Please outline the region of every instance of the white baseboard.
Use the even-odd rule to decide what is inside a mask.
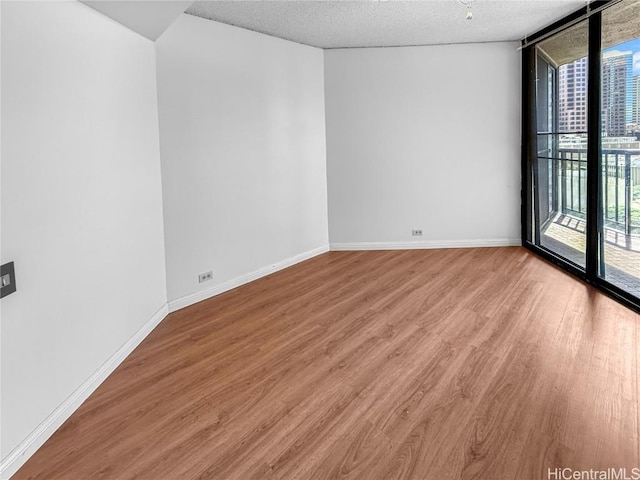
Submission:
[[[240,276],[223,283],[211,287],[205,290],[190,294],[169,302],[169,312],[173,312],[207,299],[270,274],[329,251],[329,245],[322,246],[302,253],[295,256],[268,266]]]
[[[330,251],[346,251],[369,250],[396,250],[419,249],[435,249],[458,248],[491,247],[521,246],[521,239],[517,238],[500,238],[498,239],[483,239],[461,240],[416,241],[396,242],[360,242],[338,243],[330,243]]]
[[[126,358],[168,314],[168,307],[166,303],[124,344],[95,372],[60,405],[24,440],[0,462],[0,479],[9,479],[45,442]]]

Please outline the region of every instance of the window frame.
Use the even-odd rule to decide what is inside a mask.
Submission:
[[[640,314],[640,299],[599,276],[604,260],[600,254],[601,244],[605,239],[600,235],[602,224],[600,189],[601,185],[601,138],[601,66],[602,11],[621,0],[602,0],[593,2],[530,36],[526,37],[522,42],[522,133],[521,170],[522,174],[521,207],[521,229],[522,245],[532,252],[594,287]],[[537,197],[534,193],[536,186],[535,160],[537,156],[536,80],[536,46],[539,42],[576,24],[585,19],[588,23],[588,74],[587,97],[587,125],[589,133],[587,147],[587,171],[596,173],[587,173],[587,189],[586,266],[584,270],[571,262],[539,244],[539,240],[534,223],[538,212]]]

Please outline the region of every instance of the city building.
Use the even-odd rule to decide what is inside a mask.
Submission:
[[[558,70],[558,119],[560,132],[583,132],[587,130],[587,90],[588,64],[588,58],[584,57],[573,62],[562,66]]]
[[[633,108],[633,112],[632,121],[635,125],[637,130],[640,125],[640,75],[635,75],[633,78],[633,103],[632,101]]]
[[[603,53],[602,68],[602,127],[604,136],[624,136],[627,131],[627,124],[631,122],[631,107],[630,103],[631,93],[632,52],[611,51]]]

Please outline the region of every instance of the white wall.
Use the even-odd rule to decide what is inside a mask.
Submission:
[[[273,265],[298,259],[326,250],[328,244],[323,75],[323,54],[321,50],[184,14],[157,40],[158,96],[160,126],[168,297],[172,308],[183,306],[251,278]],[[213,280],[199,285],[198,274],[213,269]]]
[[[453,246],[515,243],[519,242],[520,184],[520,55],[514,42],[445,46],[330,50],[325,52],[325,88],[330,242],[333,248],[349,248],[361,243],[380,242],[377,246],[401,246],[418,239],[428,246]],[[423,229],[424,237],[411,237],[411,229]]]
[[[166,303],[154,44],[78,2],[2,2],[2,33],[1,262],[15,261],[18,292],[2,299],[1,352],[2,423],[1,432],[3,459],[47,419],[52,430],[62,418],[52,419],[52,412],[70,398],[115,352],[135,335]]]
[[[323,51],[183,14],[155,45],[78,2],[48,2],[2,2],[1,262],[16,261],[18,291],[1,301],[1,454],[4,462],[25,439],[37,445],[121,359],[113,356],[132,347],[166,312],[167,293],[175,309],[291,263],[325,250],[329,239],[338,246],[410,245],[412,228],[423,228],[425,244],[502,244],[519,238],[519,54],[512,44]],[[212,269],[214,280],[199,285],[197,275]],[[327,167],[330,217],[327,212]]]

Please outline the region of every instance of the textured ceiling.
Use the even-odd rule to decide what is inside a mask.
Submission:
[[[278,1],[237,1],[196,1],[187,9],[186,13],[252,30],[304,44],[322,48],[370,47],[505,41],[519,40],[585,5],[585,0],[476,0],[472,2],[473,20],[465,20],[467,8],[458,0],[368,1],[314,1],[300,0]]]

